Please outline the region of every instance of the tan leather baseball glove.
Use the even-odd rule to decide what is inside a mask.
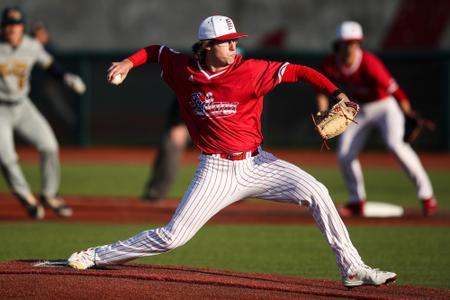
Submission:
[[[332,138],[337,136],[344,132],[351,122],[354,122],[354,119],[359,111],[359,104],[349,101],[342,100],[337,103],[330,109],[324,112],[321,112],[316,115],[316,117],[312,117],[315,127],[321,138],[325,141]]]

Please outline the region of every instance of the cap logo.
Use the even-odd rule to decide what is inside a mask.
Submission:
[[[229,31],[233,30],[234,26],[234,25],[231,19],[229,18],[228,18],[224,21],[226,21],[228,28]]]
[[[8,18],[16,20],[21,20],[22,16],[20,12],[16,10],[12,10],[8,11]]]

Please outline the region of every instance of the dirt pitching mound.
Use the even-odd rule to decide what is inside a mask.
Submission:
[[[372,299],[447,299],[450,295],[447,290],[434,289],[409,286],[398,286],[394,285],[378,287],[360,287],[349,290],[343,287],[340,282],[327,280],[309,279],[277,275],[244,273],[228,271],[172,266],[133,264],[81,271],[74,270],[67,267],[33,267],[35,261],[0,262],[0,298],[61,299],[202,299],[324,299],[337,298]]]

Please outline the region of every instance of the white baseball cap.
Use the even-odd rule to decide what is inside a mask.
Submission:
[[[363,38],[363,33],[362,28],[360,24],[354,21],[345,21],[339,25],[336,31],[336,41],[361,41]]]
[[[217,15],[211,16],[203,20],[199,27],[198,34],[198,40],[207,40],[211,39],[223,41],[249,36],[246,34],[238,33],[231,18],[224,16]]]

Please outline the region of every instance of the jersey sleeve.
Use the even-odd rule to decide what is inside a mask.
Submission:
[[[393,94],[393,95],[399,103],[400,102],[409,102],[408,97],[404,91],[399,87]]]
[[[162,49],[160,51],[158,58],[158,62],[163,68],[174,68],[177,66],[179,66],[180,60],[186,60],[186,59],[185,55],[171,48],[162,45]]]
[[[174,50],[163,45],[151,45],[146,47],[139,50],[128,57],[128,59],[132,62],[134,67],[136,67],[146,63],[157,63],[162,65],[165,64],[165,65],[173,63],[175,59],[176,60],[174,56],[181,54]]]
[[[36,57],[36,63],[43,68],[46,69],[53,63],[53,59],[52,55],[48,53],[40,43],[36,41],[33,41],[33,48],[35,49]]]
[[[160,65],[161,69],[161,76],[164,80],[170,84],[173,84],[176,80],[175,78],[177,73],[182,72],[180,66],[187,63],[188,59],[187,56],[170,48],[163,45],[151,45],[146,47],[139,50],[127,58],[132,62],[134,67],[136,67],[146,63],[156,63]]]
[[[381,60],[374,55],[369,53],[365,53],[364,62],[365,71],[370,75],[369,77],[376,81],[377,85],[390,94],[394,94],[398,91],[399,87],[396,81],[392,76],[385,66]]]
[[[128,57],[128,59],[132,62],[134,67],[136,67],[146,63],[158,63],[161,52],[164,46],[158,45],[151,45],[146,47],[139,50]]]
[[[160,64],[162,69],[171,70],[169,69],[174,69],[176,65],[180,62],[180,59],[186,60],[186,58],[183,54],[165,46],[161,45],[151,45],[146,47],[139,50],[127,58],[132,62],[134,67],[136,67],[146,63],[156,63]]]
[[[290,64],[286,62],[285,63],[279,62],[260,60],[251,60],[251,68],[254,75],[255,81],[255,92],[258,97],[263,96],[275,87],[282,82],[282,78],[287,66]]]
[[[319,72],[311,68],[301,65],[291,64],[287,66],[287,67],[282,78],[282,82],[305,82],[309,84],[315,88],[319,92],[331,94],[337,90],[337,88],[329,79]]]
[[[257,80],[256,93],[258,96],[262,96],[266,94],[276,86],[281,83],[298,82],[305,82],[313,86],[316,90],[331,94],[338,89],[337,87],[321,73],[311,68],[304,66],[294,64],[270,61],[256,61],[252,69],[259,71],[261,75]]]
[[[331,79],[333,79],[333,76],[334,56],[329,55],[331,56],[327,56],[322,62],[320,67],[320,71],[326,76]]]
[[[159,59],[159,64],[161,68],[161,76],[164,81],[168,83],[172,87],[180,85],[180,79],[185,77],[186,68],[189,63],[189,57],[186,55],[165,46],[164,45],[160,52]]]

